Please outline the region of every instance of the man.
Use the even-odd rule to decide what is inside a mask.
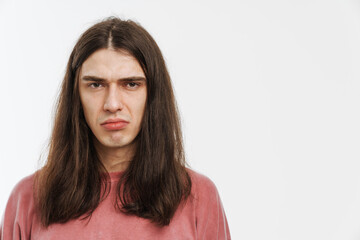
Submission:
[[[58,102],[54,126],[49,146],[49,155],[44,167],[32,175],[22,180],[14,189],[9,199],[1,226],[1,239],[189,239],[230,239],[227,222],[218,193],[213,183],[207,178],[185,167],[181,130],[171,83],[161,52],[152,37],[139,25],[131,21],[124,21],[117,18],[110,18],[91,27],[80,38],[71,53]]]

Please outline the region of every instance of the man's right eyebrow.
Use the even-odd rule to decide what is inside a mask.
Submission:
[[[105,79],[94,76],[83,76],[81,79],[85,81],[92,81],[99,82],[103,82],[107,81]]]

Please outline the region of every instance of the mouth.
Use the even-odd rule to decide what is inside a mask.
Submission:
[[[109,119],[101,124],[101,126],[108,130],[120,130],[126,127],[129,123],[128,121],[121,119]]]

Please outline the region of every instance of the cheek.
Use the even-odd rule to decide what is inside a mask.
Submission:
[[[90,121],[89,123],[90,117],[88,117],[92,114],[89,113],[89,109],[85,106],[83,106],[83,108],[85,119],[89,126],[90,125]]]
[[[85,119],[87,123],[90,127],[95,124],[96,124],[96,105],[90,100],[92,99],[83,98],[82,101],[82,105],[84,113]]]
[[[141,96],[142,97],[138,96],[136,98],[132,98],[130,102],[129,101],[130,105],[128,105],[130,112],[130,114],[135,122],[136,122],[135,126],[140,127],[143,117],[145,111],[146,99]]]
[[[139,119],[141,121],[142,118],[145,111],[146,101],[146,95],[144,96],[138,101],[139,103],[137,107]]]

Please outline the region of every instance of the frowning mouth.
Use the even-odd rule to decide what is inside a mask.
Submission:
[[[129,123],[128,121],[121,119],[109,119],[107,120],[101,124],[105,129],[110,130],[119,130],[125,128]]]

